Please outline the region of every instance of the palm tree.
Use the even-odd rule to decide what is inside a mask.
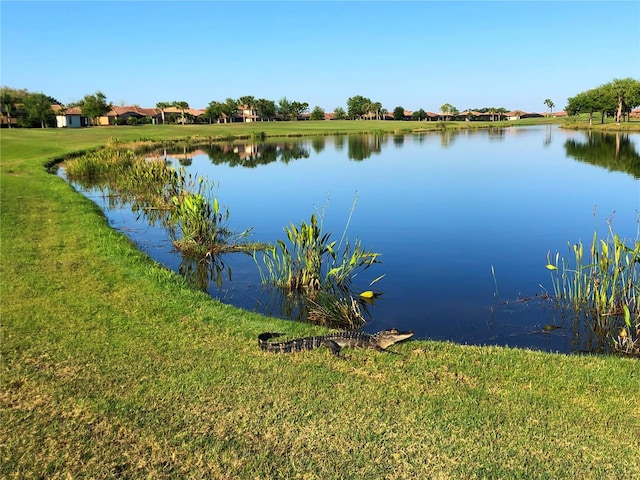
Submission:
[[[453,111],[456,109],[450,104],[448,103],[444,103],[440,108],[441,113],[442,113],[446,121],[446,117],[449,116],[453,115]]]
[[[229,122],[233,122],[233,116],[237,113],[238,107],[238,100],[229,97],[225,101],[223,105],[222,103],[223,109],[222,107],[222,112],[225,116],[225,123]]]
[[[156,104],[156,108],[160,110],[161,114],[162,122],[162,124],[165,124],[165,109],[169,107],[170,105],[170,103],[166,102],[159,102]]]
[[[552,100],[547,98],[548,99],[545,99],[543,103],[549,108],[550,112],[551,115],[553,111],[553,109],[555,106],[555,105]]]
[[[11,127],[12,112],[15,112],[16,108],[15,107],[16,99],[10,92],[2,90],[0,101],[0,105],[6,113],[7,117],[8,128],[12,128]]]
[[[379,120],[380,118],[380,113],[382,108],[382,104],[379,102],[373,102],[371,105],[371,107],[376,116],[376,120]]]
[[[253,119],[256,102],[256,99],[252,96],[241,96],[238,100],[244,123],[245,122],[252,121]],[[246,110],[249,112],[249,118],[247,118]]]
[[[173,105],[181,111],[181,120],[183,125],[185,125],[185,111],[189,109],[189,104],[185,101],[175,101]]]

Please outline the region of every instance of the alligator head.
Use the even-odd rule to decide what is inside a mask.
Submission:
[[[377,333],[375,337],[380,348],[385,349],[394,344],[409,338],[414,335],[414,331],[400,331],[394,328],[392,329],[384,330]]]

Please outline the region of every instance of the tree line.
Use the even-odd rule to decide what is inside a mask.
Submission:
[[[568,103],[565,109],[568,115],[575,115],[583,113],[589,113],[589,124],[592,125],[593,114],[598,111],[601,115],[601,123],[604,123],[605,116],[615,117],[616,123],[620,123],[626,116],[628,122],[632,109],[640,105],[640,81],[632,78],[626,78],[624,79],[615,79],[610,82],[580,93],[568,99]]]
[[[114,107],[101,91],[85,96],[80,100],[64,106],[54,98],[43,93],[35,93],[22,89],[2,87],[0,91],[0,105],[10,127],[14,120],[20,126],[32,127],[37,126],[44,127],[54,124],[56,114],[64,114],[66,110],[76,107],[95,124],[98,118],[107,114]],[[229,97],[222,101],[212,100],[197,121],[212,123],[216,122],[227,123],[239,114],[243,117],[250,116],[252,120],[270,121],[275,119],[287,121],[295,120],[308,113],[311,120],[324,120],[326,111],[317,105],[310,111],[309,104],[284,97],[277,101],[246,95],[235,99]],[[605,116],[614,116],[618,123],[629,116],[632,109],[640,105],[640,81],[631,78],[613,80],[613,81],[578,94],[568,99],[566,110],[568,115],[588,113],[591,124],[594,112],[601,112],[603,123]],[[346,110],[338,105],[333,111],[333,118],[337,120],[348,119],[354,120],[387,118],[391,113],[380,102],[361,95],[355,95],[346,100]],[[160,101],[154,107],[161,113],[162,123],[167,123],[167,110],[173,108],[169,118],[176,123],[186,124],[191,110],[187,101]],[[472,110],[488,114],[492,120],[502,118],[507,111],[504,107],[483,107]],[[441,105],[439,115],[445,120],[460,116],[460,110],[448,103]],[[403,106],[396,106],[391,115],[395,121],[407,119]],[[411,119],[420,121],[427,119],[427,112],[421,108],[411,113]],[[548,98],[543,102],[552,114],[555,104]],[[52,105],[58,105],[56,113],[52,110]],[[469,109],[466,116],[472,116]],[[177,109],[179,116],[174,113]]]

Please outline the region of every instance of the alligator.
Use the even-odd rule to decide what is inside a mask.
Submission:
[[[270,342],[269,339],[285,335],[281,333],[267,332],[263,333],[258,336],[258,342],[261,349],[266,351],[280,353],[289,353],[309,350],[324,346],[330,350],[335,356],[340,356],[341,348],[350,347],[368,348],[383,352],[394,353],[386,350],[390,346],[403,340],[410,338],[415,333],[412,331],[400,331],[394,328],[378,332],[374,334],[368,334],[363,332],[351,331],[342,331],[319,336],[315,336],[300,338],[282,342]]]

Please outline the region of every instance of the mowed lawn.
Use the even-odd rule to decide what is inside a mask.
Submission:
[[[640,361],[616,357],[572,356],[493,347],[474,347],[427,341],[410,341],[391,347],[398,355],[347,349],[340,360],[324,349],[285,356],[260,351],[256,337],[262,331],[281,331],[292,337],[325,331],[317,327],[267,318],[222,304],[191,288],[180,278],[141,254],[127,238],[111,229],[97,207],[44,167],[54,158],[98,146],[115,137],[121,140],[252,135],[257,131],[272,135],[324,133],[423,128],[423,124],[380,122],[298,122],[271,125],[167,126],[1,131],[0,201],[0,287],[1,303],[0,478],[160,478],[267,479],[535,478],[640,479]]]

